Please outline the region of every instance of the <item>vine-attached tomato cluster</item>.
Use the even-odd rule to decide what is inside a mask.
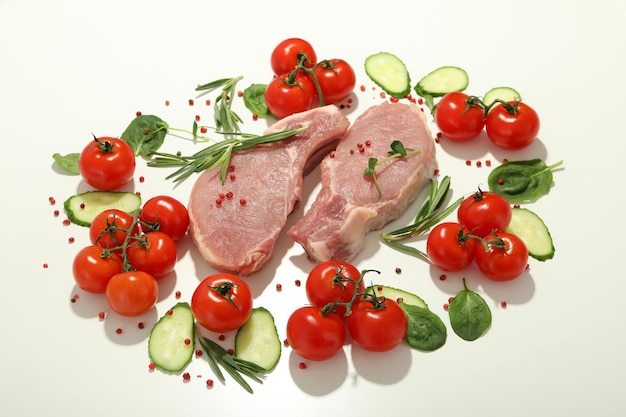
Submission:
[[[525,244],[518,236],[505,232],[512,216],[510,205],[504,197],[492,192],[479,191],[465,198],[460,205],[457,211],[458,222],[443,222],[434,227],[427,237],[427,257],[433,265],[445,271],[452,272],[463,270],[475,261],[479,269],[487,278],[497,281],[505,281],[514,279],[521,275],[526,268],[529,254]]]
[[[158,280],[166,276],[174,270],[177,259],[177,241],[185,235],[189,224],[189,217],[186,207],[171,196],[156,196],[146,202],[138,213],[132,214],[116,209],[105,210],[94,219],[89,228],[91,245],[85,247],[76,254],[73,263],[73,274],[76,284],[85,291],[98,294],[104,293],[111,308],[122,316],[136,316],[145,313],[155,305],[158,298]]]
[[[492,143],[499,147],[510,150],[518,150],[529,146],[537,137],[540,126],[540,120],[538,114],[532,107],[521,101],[513,101],[507,102],[497,100],[488,107],[477,97],[460,92],[450,92],[442,97],[435,107],[434,118],[438,128],[445,137],[456,142],[465,142],[473,140],[484,130]]]
[[[364,290],[363,279],[366,273],[375,271],[365,270],[361,272],[353,265],[343,261],[328,261],[317,264],[309,273],[306,283],[307,298],[311,304],[295,310],[288,319],[286,331],[289,344],[294,351],[304,358],[317,361],[329,359],[341,351],[346,340],[346,326],[354,343],[367,350],[374,351],[388,351],[401,343],[407,333],[408,321],[403,310],[395,300],[379,297],[373,292],[369,293]]]
[[[279,119],[294,113],[305,111],[320,105],[338,103],[348,98],[354,89],[356,82],[355,72],[349,63],[341,59],[326,59],[317,61],[317,54],[309,42],[298,38],[289,38],[279,43],[274,49],[271,55],[271,66],[274,73],[274,79],[267,85],[264,96],[268,110]]]

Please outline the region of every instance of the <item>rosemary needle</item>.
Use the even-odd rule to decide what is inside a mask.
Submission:
[[[240,359],[229,354],[225,349],[215,342],[202,336],[199,336],[199,342],[207,354],[207,358],[210,367],[218,379],[223,383],[226,382],[220,366],[241,386],[252,395],[253,391],[251,387],[242,375],[244,375],[259,383],[263,383],[263,380],[258,376],[267,372],[264,368],[254,363]]]
[[[447,176],[442,179],[441,183],[434,179],[430,179],[428,197],[421,207],[417,214],[414,223],[404,227],[393,231],[381,234],[381,237],[386,244],[395,249],[400,251],[423,259],[428,261],[428,257],[422,252],[412,247],[398,242],[422,234],[443,220],[457,208],[463,200],[463,197],[459,198],[449,206],[440,211],[440,209],[449,191],[450,183],[450,178]]]
[[[153,167],[178,167],[180,168],[165,178],[172,179],[176,182],[182,181],[193,174],[209,169],[220,167],[220,179],[223,185],[225,181],[230,160],[233,153],[246,150],[262,144],[267,144],[283,140],[294,136],[309,128],[305,126],[300,128],[285,130],[264,135],[253,135],[237,134],[238,137],[225,139],[215,143],[201,150],[190,156],[181,156],[172,154],[155,152],[152,160],[148,161],[147,165]]]

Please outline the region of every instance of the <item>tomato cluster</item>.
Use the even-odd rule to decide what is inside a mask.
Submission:
[[[185,235],[189,224],[189,217],[186,207],[171,196],[155,196],[146,202],[135,215],[116,209],[105,210],[94,218],[89,228],[89,233],[91,244],[78,252],[73,261],[73,274],[76,284],[83,290],[93,293],[104,293],[111,308],[122,316],[136,316],[145,313],[155,305],[158,298],[158,280],[166,276],[174,270],[177,259],[177,241]]]
[[[326,261],[318,264],[310,271],[306,283],[306,294],[311,305],[304,306],[294,311],[288,319],[286,331],[289,344],[294,351],[304,358],[317,361],[329,359],[335,355],[342,349],[347,337],[346,328],[354,343],[367,350],[380,352],[389,350],[400,344],[406,335],[408,324],[407,317],[397,301],[376,296],[375,292],[369,293],[364,290],[363,277],[367,271],[360,272],[353,264],[340,261]]]
[[[514,279],[521,275],[526,268],[529,254],[525,243],[517,236],[505,231],[511,219],[511,207],[505,198],[493,192],[479,191],[465,198],[460,205],[457,211],[458,222],[443,222],[434,227],[428,236],[426,253],[431,263],[435,266],[445,271],[452,272],[459,271],[467,267],[474,261],[484,276],[495,281],[505,281]]]
[[[269,111],[279,119],[295,113],[308,110],[319,105],[339,103],[347,98],[353,92],[356,82],[356,76],[354,70],[349,63],[341,59],[326,59],[318,61],[316,52],[309,42],[298,38],[290,38],[282,41],[273,50],[271,56],[271,66],[274,73],[273,79],[267,86],[264,94],[265,102]]]
[[[490,141],[497,146],[509,150],[517,150],[527,147],[536,139],[540,126],[540,120],[537,111],[522,101],[496,102],[488,107],[476,97],[460,92],[452,92],[443,96],[436,106],[434,118],[438,128],[445,137],[455,142],[467,142],[477,137],[484,129]]]

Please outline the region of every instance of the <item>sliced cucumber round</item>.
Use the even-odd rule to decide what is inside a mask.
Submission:
[[[458,91],[462,91],[466,89],[469,83],[469,77],[466,71],[456,66],[443,66],[434,70],[422,78],[415,86],[415,92],[420,96],[441,97],[448,93]]]
[[[505,231],[516,235],[522,239],[526,245],[530,256],[540,261],[544,261],[554,258],[555,250],[550,232],[542,219],[534,212],[526,208],[517,208],[512,208],[512,217],[509,225]]]
[[[186,302],[180,302],[173,307],[164,315],[160,318],[151,331],[148,343],[148,351],[151,361],[160,369],[170,372],[177,372],[183,369],[191,360],[194,350],[194,317],[189,304]]]
[[[235,356],[240,359],[259,365],[267,371],[272,370],[277,364],[281,355],[282,345],[275,325],[274,318],[268,310],[262,307],[255,307],[249,318],[243,326],[238,329],[235,340]]]
[[[394,54],[387,52],[381,52],[368,56],[365,61],[365,70],[367,75],[379,86],[387,93],[396,98],[404,98],[410,93],[410,78],[409,73],[404,63]]]
[[[140,208],[141,204],[141,197],[133,192],[111,191],[98,191],[85,192],[68,198],[64,203],[64,210],[70,221],[78,225],[85,226],[90,226],[94,218],[105,210],[112,209],[117,209],[132,214]]]
[[[413,305],[419,307],[428,309],[426,302],[420,297],[412,293],[403,290],[388,286],[384,285],[373,285],[366,288],[365,292],[369,294],[376,293],[379,297],[381,296],[398,302],[401,301],[406,304]]]
[[[501,100],[506,102],[515,101],[520,101],[521,97],[520,93],[516,90],[510,87],[496,87],[489,90],[483,97],[483,103],[488,107],[493,104],[497,100]]]

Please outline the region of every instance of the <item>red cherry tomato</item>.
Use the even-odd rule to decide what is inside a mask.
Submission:
[[[90,226],[89,232],[91,243],[96,244],[104,248],[111,249],[122,245],[127,237],[127,231],[132,235],[139,234],[139,228],[136,224],[130,231],[134,219],[132,215],[123,211],[114,209],[104,211],[94,218]]]
[[[539,132],[540,126],[540,120],[536,111],[532,108],[523,102],[509,102],[507,105],[503,104],[499,104],[491,108],[487,115],[486,122],[486,132],[489,139],[496,145],[502,148],[510,150],[518,150],[528,146],[535,140]]]
[[[312,67],[317,61],[317,57],[314,49],[309,42],[299,38],[289,38],[280,42],[274,49],[271,54],[271,66],[275,75],[279,76],[289,72],[297,66],[301,55],[306,56],[305,66]]]
[[[292,114],[305,111],[311,109],[315,104],[317,97],[316,87],[308,74],[302,71],[298,71],[292,74],[288,73],[275,77],[268,85],[264,94],[266,104],[269,111],[276,117],[280,119]]]
[[[457,210],[458,222],[467,229],[472,234],[482,238],[495,231],[504,231],[509,224],[512,216],[512,211],[509,203],[506,199],[497,193],[479,190],[479,191],[465,198]]]
[[[154,230],[166,233],[175,241],[180,240],[186,233],[190,222],[187,208],[179,201],[172,197],[164,195],[160,195],[151,198],[143,204],[140,212],[139,219],[143,223],[148,224],[150,230]]]
[[[286,329],[287,339],[291,348],[299,355],[306,359],[318,361],[329,359],[338,353],[342,348],[344,344],[346,335],[343,321],[334,313],[330,312],[324,316],[320,308],[312,306],[304,306],[294,311],[289,318],[287,324]]]
[[[306,293],[309,301],[312,305],[322,308],[332,302],[350,302],[356,289],[355,283],[359,281],[360,273],[356,267],[346,262],[338,261],[326,261],[315,265],[310,272],[307,278],[306,285]],[[342,305],[336,305],[333,310],[341,317],[346,313],[346,307]],[[363,293],[364,289],[362,280],[357,292]]]
[[[514,279],[521,275],[527,267],[528,256],[528,250],[522,239],[515,235],[508,233],[501,232],[485,236],[487,243],[487,250],[481,245],[476,245],[476,262],[479,269],[487,278],[496,281],[506,281]]]
[[[397,302],[391,299],[379,299],[377,302],[367,298],[357,302],[353,305],[351,314],[348,316],[347,323],[350,335],[356,344],[366,350],[380,352],[391,350],[402,342],[405,338],[408,326],[408,321],[404,312]]]
[[[85,291],[92,293],[104,293],[110,279],[115,275],[123,271],[122,261],[117,254],[110,252],[105,254],[101,247],[94,245],[90,245],[80,250],[75,256],[73,262],[73,276],[78,287]]]
[[[468,237],[470,234],[468,230],[458,223],[450,222],[443,222],[434,227],[428,235],[427,242],[427,254],[430,261],[434,266],[449,272],[459,271],[467,267],[474,259],[476,248],[476,239],[472,237]]]
[[[350,96],[354,89],[356,84],[356,77],[354,69],[346,61],[339,59],[321,60],[314,68],[314,74],[319,84],[324,100],[324,104],[333,104],[344,100]]]
[[[177,249],[176,244],[172,238],[166,233],[158,231],[145,233],[143,236],[133,240],[129,245],[126,252],[128,260],[134,269],[146,272],[159,279],[167,275],[174,270],[177,259]]]
[[[130,271],[128,272],[122,272],[113,276],[109,281],[106,288],[106,297],[109,304],[114,311],[123,316],[137,316],[145,313],[155,306],[158,299],[159,289],[156,279],[151,275],[142,271]]]
[[[436,106],[434,118],[438,128],[445,137],[453,141],[459,142],[463,142],[471,140],[477,137],[482,131],[485,125],[483,108],[476,104],[478,102],[466,94],[459,92],[452,92],[443,96]]]
[[[191,303],[191,309],[198,323],[210,331],[221,333],[228,332],[239,328],[246,322],[251,314],[253,305],[253,298],[250,288],[247,283],[237,276],[226,273],[219,273],[207,277],[198,285],[192,296]]]
[[[87,145],[80,154],[78,162],[79,171],[83,179],[92,187],[102,190],[112,190],[117,189],[130,181],[135,171],[136,161],[132,148],[123,139],[108,137],[95,138]]]

